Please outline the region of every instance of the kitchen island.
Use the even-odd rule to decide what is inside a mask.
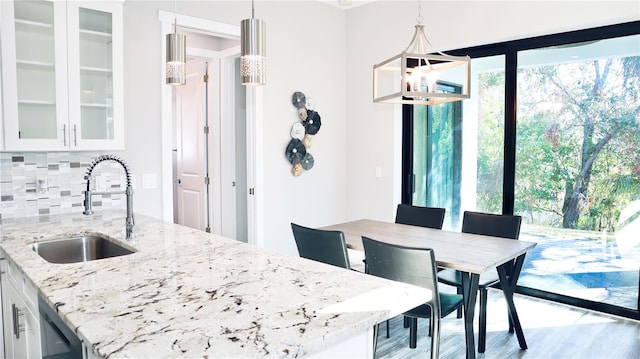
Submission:
[[[124,238],[124,212],[114,211],[85,216],[80,214],[47,216],[2,220],[0,227],[0,245],[6,256],[33,284],[44,301],[79,338],[90,356],[102,358],[248,357],[316,357],[331,356],[352,349],[359,355],[372,357],[372,326],[429,300],[431,291],[304,259],[282,254],[141,215],[135,215],[139,230],[131,241]],[[32,250],[32,243],[76,236],[81,233],[98,233],[136,252],[131,254],[86,262],[62,264],[49,263]]]

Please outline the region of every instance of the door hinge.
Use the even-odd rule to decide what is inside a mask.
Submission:
[[[254,188],[249,188],[249,193],[250,195],[254,195],[255,193]]]
[[[206,73],[203,77],[203,82],[208,83],[209,77],[208,73],[207,75]]]
[[[204,179],[205,185],[209,185],[210,183],[210,178],[208,177],[204,177]]]
[[[209,126],[204,126],[204,134],[209,134]]]

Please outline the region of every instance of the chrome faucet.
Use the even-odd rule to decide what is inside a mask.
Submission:
[[[131,238],[131,236],[134,231],[135,225],[133,213],[133,192],[131,182],[131,176],[130,171],[126,163],[119,157],[111,155],[103,155],[94,159],[88,168],[84,179],[87,179],[87,186],[83,196],[85,196],[84,203],[85,210],[83,212],[84,215],[90,215],[94,213],[92,209],[92,195],[119,194],[126,194],[126,238]],[[126,188],[124,191],[106,192],[91,192],[90,185],[91,175],[94,168],[103,161],[113,161],[120,164],[124,169],[126,177]]]

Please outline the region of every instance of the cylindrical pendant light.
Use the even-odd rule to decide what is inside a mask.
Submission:
[[[240,63],[241,83],[244,85],[259,86],[266,84],[266,48],[265,41],[266,25],[264,21],[254,18],[254,8],[252,0],[252,19],[245,19],[241,21],[241,54]]]
[[[166,84],[171,85],[186,85],[186,35],[177,33],[177,18],[174,19],[174,32],[166,35]],[[174,17],[176,17],[177,4],[177,0],[174,3]]]

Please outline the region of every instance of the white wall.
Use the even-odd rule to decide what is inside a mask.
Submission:
[[[345,14],[342,10],[313,1],[298,1],[269,5],[255,4],[261,6],[267,26],[268,83],[264,91],[264,160],[265,246],[293,254],[297,253],[290,226],[291,222],[313,227],[331,224],[344,219],[346,204],[346,162],[347,158],[346,125],[346,63]],[[322,118],[322,125],[309,150],[315,159],[315,167],[296,178],[291,173],[291,166],[284,156],[285,147],[289,143],[291,126],[298,120],[296,108],[291,104],[291,97],[294,91],[301,91],[314,100],[315,108]]]
[[[395,213],[395,206],[400,200],[401,184],[399,174],[401,163],[401,105],[377,104],[372,103],[372,66],[399,53],[407,47],[413,35],[417,12],[417,1],[380,1],[349,10],[347,16],[347,91],[349,98],[347,109],[348,158],[347,163],[347,219],[371,218],[392,221]],[[631,21],[640,20],[640,7],[637,1],[572,1],[566,2],[540,1],[422,1],[423,22],[428,37],[433,46],[440,50],[454,49]],[[382,167],[382,178],[375,177],[375,167]]]
[[[372,65],[401,52],[410,42],[417,13],[417,1],[407,1],[380,1],[354,8],[346,11],[314,1],[256,1],[256,17],[267,22],[268,83],[264,88],[264,188],[255,190],[264,192],[265,214],[265,246],[283,252],[296,253],[289,222],[315,227],[349,219],[368,218],[392,220],[399,197],[400,145],[400,106],[372,104]],[[429,38],[434,45],[444,50],[636,20],[640,19],[637,1],[506,2],[462,1],[423,1],[422,13]],[[173,1],[150,1],[128,0],[124,3],[125,65],[125,114],[127,123],[126,158],[136,174],[161,173],[160,132],[160,91],[163,85],[159,33],[158,10],[173,11]],[[296,113],[290,101],[293,91],[301,91],[313,98],[323,121],[322,128],[314,140],[310,151],[316,159],[316,167],[294,178],[284,155],[291,125],[296,121]],[[236,25],[250,14],[250,1],[187,1],[179,0],[178,13]],[[137,190],[135,197],[135,211],[160,218],[162,203],[161,182],[156,190]],[[382,177],[375,177],[376,166],[382,169]]]
[[[261,151],[264,162],[264,188],[255,188],[264,194],[265,208],[265,247],[293,254],[297,253],[291,232],[290,222],[297,222],[303,225],[318,226],[334,223],[344,218],[346,203],[346,99],[346,68],[345,11],[313,1],[278,2],[256,1],[255,15],[267,23],[267,84],[264,88],[264,147]],[[158,20],[158,10],[173,11],[173,1],[167,2],[128,0],[124,4],[125,64],[125,113],[127,125],[126,152],[125,157],[136,173],[161,173],[160,93],[163,83],[161,61],[160,24]],[[322,121],[321,129],[314,139],[310,151],[316,159],[315,167],[298,177],[292,175],[284,151],[290,137],[291,126],[297,119],[297,111],[291,103],[291,94],[296,91],[302,91],[314,100]],[[236,25],[243,19],[251,16],[250,1],[182,1],[178,1],[178,13]],[[135,196],[135,211],[162,218],[162,195],[160,180],[156,190],[137,190]]]

